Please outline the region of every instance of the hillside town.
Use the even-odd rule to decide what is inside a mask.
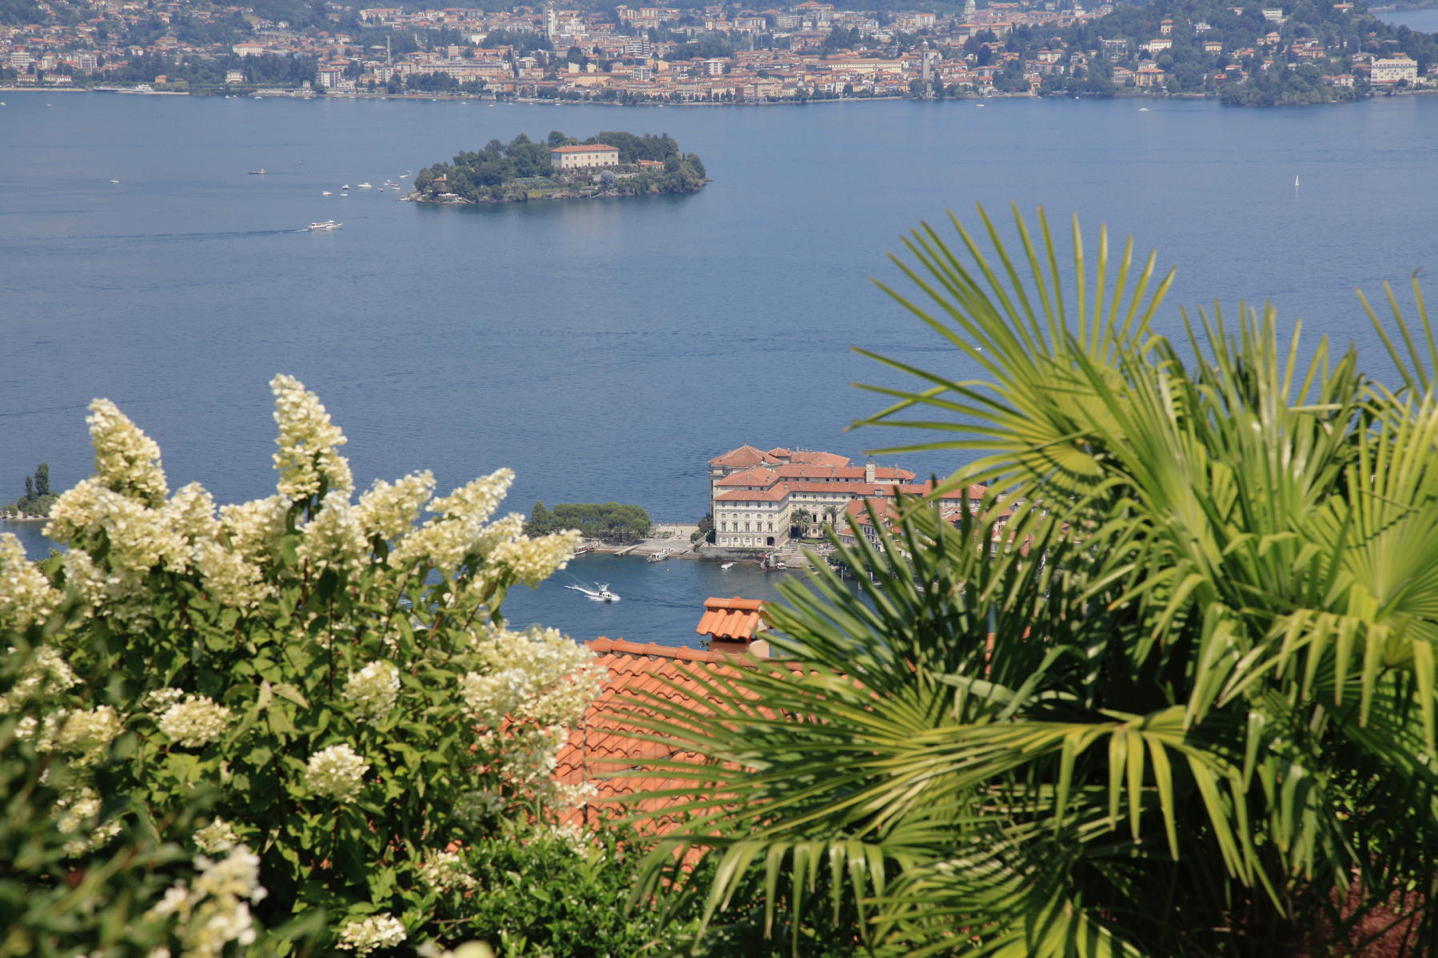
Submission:
[[[1358,3],[1246,5],[1161,2],[1139,6],[1105,3],[1087,9],[1081,0],[1017,0],[955,4],[948,10],[856,10],[814,0],[774,8],[721,2],[700,7],[620,6],[590,10],[528,5],[500,11],[464,8],[348,7],[338,3],[265,0],[254,5],[194,4],[180,0],[5,0],[0,5],[0,85],[228,95],[469,95],[489,98],[627,103],[764,103],[856,98],[1151,94],[1220,96],[1237,105],[1321,101],[1438,87],[1438,53],[1433,36],[1383,24]]]

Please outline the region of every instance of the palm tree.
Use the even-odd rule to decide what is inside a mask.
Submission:
[[[892,296],[983,371],[962,382],[875,354],[865,354],[918,382],[914,389],[873,388],[893,404],[864,422],[918,430],[918,442],[877,451],[955,450],[976,458],[948,484],[989,483],[988,509],[948,525],[927,502],[906,503],[894,528],[836,552],[862,575],[851,590],[823,568],[768,609],[774,645],[790,659],[706,678],[712,709],[655,695],[632,721],[676,746],[665,773],[693,784],[664,793],[689,820],[654,853],[638,895],[702,893],[711,922],[736,905],[763,900],[770,931],[787,930],[796,953],[821,940],[885,953],[1009,956],[1355,953],[1386,931],[1386,954],[1426,952],[1437,944],[1438,822],[1434,646],[1438,636],[1438,340],[1415,284],[1419,320],[1382,322],[1363,301],[1397,371],[1393,388],[1359,372],[1356,353],[1281,337],[1274,311],[1185,316],[1179,342],[1158,333],[1152,321],[1171,280],[1100,233],[1091,259],[1074,222],[1072,273],[1065,277],[1050,225],[1040,210],[1035,231],[1016,211],[1014,246],[981,209],[979,237],[953,219],[954,240],[924,224],[895,261],[918,293]],[[1016,506],[1003,531],[990,516]],[[713,868],[680,867],[701,853]]]

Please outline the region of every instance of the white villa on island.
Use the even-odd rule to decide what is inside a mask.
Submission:
[[[592,169],[619,166],[619,148],[604,144],[591,145],[573,145],[557,147],[550,150],[551,167],[556,170]]]
[[[826,525],[844,526],[843,518],[867,500],[892,501],[898,494],[923,495],[933,491],[930,483],[914,484],[915,473],[901,468],[880,467],[871,461],[861,466],[851,465],[848,458],[831,453],[777,448],[764,451],[747,444],[710,460],[711,502],[716,547],[767,551],[783,547],[791,540],[791,527],[800,525],[816,529]],[[972,486],[942,497],[959,501],[970,509],[976,508],[985,491],[983,486]]]

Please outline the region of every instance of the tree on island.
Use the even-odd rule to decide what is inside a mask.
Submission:
[[[4,506],[3,511],[28,516],[42,517],[48,515],[50,508],[57,496],[51,492],[48,464],[42,463],[37,466],[33,475],[27,475],[24,480],[25,494],[20,498]]]
[[[617,544],[634,542],[648,535],[652,524],[646,510],[636,505],[627,505],[611,502],[601,504],[589,503],[558,503],[551,512],[542,502],[536,502],[525,527],[527,535],[538,536],[576,528],[583,536]]]

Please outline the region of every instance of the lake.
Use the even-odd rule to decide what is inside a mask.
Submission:
[[[765,108],[619,108],[405,101],[209,99],[31,92],[0,94],[0,356],[0,501],[20,495],[24,476],[43,460],[60,488],[90,472],[83,411],[92,396],[111,397],[163,446],[172,488],[198,479],[225,502],[267,494],[272,485],[269,377],[285,370],[318,392],[351,440],[345,450],[361,483],[431,467],[445,489],[506,464],[520,474],[508,506],[526,512],[534,500],[639,502],[658,520],[693,521],[706,510],[705,460],[742,443],[826,449],[854,456],[906,436],[845,427],[882,404],[847,384],[883,376],[850,348],[864,346],[961,377],[973,371],[870,283],[897,276],[884,257],[920,219],[1043,204],[1065,229],[1070,213],[1161,249],[1160,262],[1181,267],[1160,325],[1176,330],[1181,306],[1273,300],[1282,314],[1382,361],[1354,295],[1435,267],[1433,159],[1438,142],[1438,97],[1393,97],[1338,107],[1230,110],[1210,102],[1123,99],[841,103]],[[397,192],[325,190],[383,180],[522,131],[539,138],[555,128],[581,137],[606,129],[669,133],[704,159],[714,183],[696,196],[457,210],[402,203]],[[511,618],[557,625],[577,636],[689,643],[705,594],[757,594],[773,584],[697,564],[588,559],[574,570],[583,579],[611,579],[625,601],[600,608],[555,582],[511,600]],[[920,472],[947,471],[956,461],[933,454],[902,460]],[[345,225],[333,233],[305,233],[305,224],[332,217]],[[33,551],[45,546],[32,525],[17,527]]]

